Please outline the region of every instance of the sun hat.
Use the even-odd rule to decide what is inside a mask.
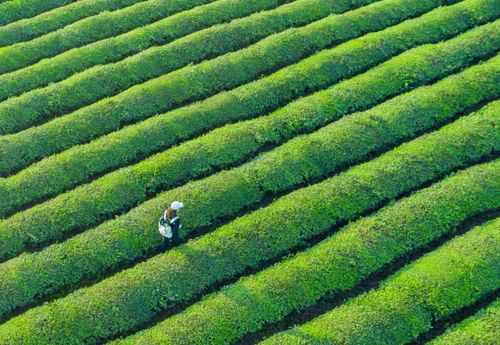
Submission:
[[[185,205],[181,202],[177,201],[173,201],[170,206],[172,210],[176,211],[182,208]]]

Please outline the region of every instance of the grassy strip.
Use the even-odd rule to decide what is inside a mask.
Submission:
[[[493,221],[477,227],[465,234],[452,240],[448,243],[406,267],[385,281],[380,288],[360,296],[306,324],[278,334],[262,342],[261,344],[285,344],[289,345],[300,344],[406,344],[414,339],[420,334],[430,329],[433,322],[471,304],[500,287],[500,277],[498,273],[500,269],[500,217]]]
[[[4,245],[0,246],[0,258],[11,257],[28,247],[49,242],[60,237],[65,233],[77,229],[82,230],[97,224],[120,210],[125,210],[148,198],[159,190],[169,188],[191,179],[205,175],[215,169],[230,166],[250,157],[265,146],[280,144],[298,134],[311,131],[352,111],[372,105],[385,98],[447,74],[466,65],[482,49],[488,46],[487,42],[471,40],[475,32],[481,32],[480,28],[464,35],[465,40],[458,38],[442,44],[427,46],[407,53],[363,75],[347,81],[331,89],[301,100],[268,117],[223,128],[204,137],[158,155],[134,166],[114,172],[88,184],[18,214],[0,223],[0,240]],[[488,87],[457,104],[469,104],[498,95],[498,89],[495,85],[498,79],[497,58],[491,64],[479,69],[483,71],[481,81]],[[232,202],[237,210],[251,202],[248,198],[248,203]],[[4,200],[10,199],[11,191],[5,188]],[[463,49],[470,46],[470,42],[477,42],[471,49]],[[203,211],[204,218],[209,217]]]
[[[98,139],[84,146],[77,146],[58,155],[51,156],[5,180],[0,189],[0,216],[7,216],[21,206],[55,195],[90,179],[97,174],[122,166],[131,161],[136,160],[165,146],[170,146],[180,139],[187,139],[203,130],[215,125],[236,120],[243,120],[260,111],[269,103],[276,104],[276,98],[285,98],[296,97],[298,92],[310,90],[319,84],[314,77],[328,75],[329,79],[338,80],[345,72],[342,65],[336,64],[331,68],[332,61],[338,61],[344,52],[340,51],[329,63],[322,63],[321,56],[290,67],[282,71],[233,91],[228,94],[224,93],[200,103],[180,109],[169,114],[132,126]],[[500,28],[500,21],[483,28],[463,39],[460,44],[455,44],[455,50],[462,44],[470,46],[472,55],[467,53],[464,61],[488,55],[500,46],[500,37],[497,33]],[[382,8],[391,11],[390,0]],[[268,90],[267,98],[259,97]],[[283,74],[288,76],[286,82],[282,79]],[[328,78],[323,77],[320,81],[324,82]],[[298,83],[302,83],[299,90]],[[1,197],[8,195],[6,199]]]
[[[33,17],[39,14],[55,8],[79,1],[80,0],[53,0],[49,1],[39,0],[12,0],[0,4],[0,26],[25,18]]]
[[[449,78],[433,86],[421,88],[376,107],[369,111],[350,116],[326,127],[314,134],[293,141],[247,164],[228,173],[171,191],[161,196],[162,200],[185,194],[182,199],[189,205],[191,216],[183,237],[198,230],[211,219],[227,216],[237,210],[261,201],[266,194],[282,192],[325,176],[338,168],[364,159],[374,152],[386,150],[398,142],[449,120],[453,115],[499,94],[500,69],[495,73],[491,72],[492,63],[470,68],[465,72]],[[85,279],[95,278],[112,269],[148,254],[157,247],[159,238],[150,236],[149,232],[141,232],[135,235],[126,236],[129,240],[118,248],[115,244],[123,240],[123,224],[128,223],[139,229],[151,227],[152,215],[159,210],[147,203],[130,214],[86,232],[63,243],[51,246],[39,252],[18,257],[0,265],[0,306],[0,318],[15,308],[26,306],[63,289],[69,289]],[[205,154],[207,145],[215,143],[214,138],[226,137],[235,141],[226,151],[236,151],[239,144],[247,142],[256,136],[273,136],[257,126],[248,126],[246,131],[217,131],[201,143],[193,143],[193,147]],[[201,193],[209,186],[211,190],[224,182],[228,175],[232,181],[250,181],[240,187],[243,191],[250,190],[250,182],[259,184],[253,188],[260,193],[246,193],[244,198],[233,198],[230,189],[220,187],[214,200]],[[201,208],[211,203],[218,206],[210,213]],[[146,222],[138,224],[133,218],[139,213]],[[258,179],[247,180],[248,171]],[[288,171],[287,178],[277,179],[282,173]],[[127,247],[133,237],[134,249]],[[94,254],[109,258],[104,262]],[[178,156],[173,152],[167,156],[171,158]],[[127,188],[120,188],[124,194],[128,194]],[[340,157],[337,152],[350,152]],[[220,199],[219,195],[225,195],[226,199]],[[266,121],[271,129],[273,124]],[[190,158],[195,161],[200,158]],[[293,167],[293,174],[289,172]]]
[[[254,49],[226,55],[220,58],[190,68],[186,68],[133,88],[107,101],[102,101],[66,116],[37,127],[12,135],[0,137],[0,170],[4,172],[23,167],[41,158],[116,129],[125,123],[141,120],[161,111],[193,94],[209,92],[213,87],[217,88],[239,80],[243,82],[244,77],[254,74],[257,62],[251,63],[255,68],[241,71],[241,63],[252,58],[250,53],[259,45],[254,45]],[[308,71],[314,71],[314,61],[324,73],[311,75],[310,79],[297,68],[285,72],[296,72],[291,76],[283,73],[279,76],[287,87],[280,90],[287,93],[289,98],[298,93],[303,92],[294,77],[300,77],[312,86],[312,90],[327,86],[334,81],[358,73],[415,45],[443,39],[474,25],[491,18],[492,14],[500,11],[496,8],[490,8],[491,0],[477,0],[438,10],[419,19],[406,22],[394,27],[342,45],[336,49],[325,51],[303,62],[302,67],[309,65]],[[185,74],[205,69],[214,72],[209,74]],[[261,69],[265,65],[266,53],[259,50],[256,54],[263,58]],[[270,86],[276,85],[282,81],[274,79]],[[247,57],[234,61],[231,56]],[[150,95],[145,104],[143,93]],[[200,83],[207,84],[209,89],[201,88]],[[279,50],[272,53],[270,59],[274,60],[273,55],[278,55]],[[345,25],[349,36],[352,27]],[[270,99],[279,91],[266,96]],[[272,50],[275,46],[271,44],[268,48]],[[261,42],[273,42],[267,39]],[[331,79],[329,73],[335,73]],[[290,32],[301,32],[296,29]],[[339,36],[332,34],[333,39]],[[325,36],[318,33],[317,37]],[[277,97],[278,101],[284,97]]]
[[[386,208],[372,216],[357,221],[347,226],[337,234],[310,249],[253,276],[247,277],[234,284],[227,286],[181,313],[170,318],[153,327],[116,344],[229,344],[248,333],[257,331],[267,324],[278,322],[293,311],[299,311],[316,303],[323,297],[352,289],[369,276],[395,260],[418,250],[445,235],[451,234],[457,226],[471,216],[500,207],[500,161],[473,167]]]
[[[91,135],[96,136],[108,133],[111,129],[106,126],[110,112],[114,113],[115,124],[113,129],[126,123],[143,119],[178,106],[251,81],[263,74],[272,72],[327,47],[362,35],[370,31],[385,28],[411,16],[418,15],[438,5],[444,0],[427,0],[423,2],[407,1],[406,8],[390,13],[380,18],[372,15],[370,9],[364,12],[368,17],[365,22],[361,21],[359,12],[347,17],[330,16],[303,27],[290,29],[266,38],[244,49],[193,66],[189,66],[131,88],[109,99],[105,99],[74,112],[67,116],[51,122],[49,126],[57,122],[64,126],[84,115],[87,116],[99,112],[103,129],[96,128]],[[40,111],[31,106],[23,108],[22,117],[17,117],[15,122],[11,122],[12,110],[8,107],[11,102],[14,107],[17,98],[15,98],[4,107],[0,115],[0,125],[1,133],[10,133],[50,119],[54,116],[44,105],[40,104]],[[182,61],[186,60],[186,56],[197,55],[200,53],[185,52],[185,48],[176,54]],[[217,41],[225,42],[224,38],[215,37]],[[494,15],[490,11],[486,11],[488,16]],[[354,20],[354,27],[348,19]],[[32,92],[43,92],[43,90],[36,90]]]
[[[70,112],[116,94],[135,85],[160,76],[190,64],[198,63],[206,59],[243,48],[265,37],[292,27],[308,24],[333,13],[344,12],[355,6],[366,4],[374,0],[343,0],[333,2],[329,0],[299,0],[271,11],[262,12],[249,17],[245,16],[259,10],[277,4],[277,0],[262,0],[255,2],[236,0],[225,1],[225,6],[234,5],[230,8],[226,8],[216,16],[209,12],[204,14],[202,21],[213,22],[218,16],[221,21],[232,18],[245,17],[230,23],[213,27],[193,34],[161,47],[155,47],[113,64],[95,67],[65,80],[42,89],[37,89],[6,101],[0,104],[0,116],[2,123],[15,122],[9,127],[0,125],[10,132],[25,129],[42,120],[45,121]],[[352,33],[346,39],[396,23],[395,13],[391,13],[386,21],[371,21]],[[314,48],[324,48],[324,43]]]
[[[131,88],[111,98],[98,102],[38,127],[29,129],[8,138],[17,140],[26,136],[30,137],[32,143],[36,142],[57,126],[58,136],[50,135],[38,150],[32,150],[26,155],[32,157],[43,152],[47,155],[107,133],[128,123],[147,118],[159,112],[168,110],[172,108],[248,82],[264,73],[268,73],[300,59],[316,50],[335,43],[338,36],[330,29],[335,21],[333,17],[296,29],[290,29],[283,33],[271,36],[243,50],[225,55],[194,66],[190,66]],[[437,30],[425,33],[427,41],[432,41],[433,34],[442,38],[451,30],[450,34],[496,17],[500,11],[497,6],[493,6],[494,0],[484,0],[477,3],[482,3],[473,14],[467,12],[467,7],[474,7],[474,2],[455,9],[455,14],[461,17],[447,20],[443,17],[440,25],[445,27],[443,34]],[[402,47],[391,47],[388,43],[388,48],[381,54],[385,56],[392,54],[391,50],[401,51]],[[25,121],[15,120],[21,124]],[[494,7],[489,9],[488,3]]]
[[[20,42],[29,40],[65,26],[81,19],[98,14],[104,10],[112,11],[145,0],[83,0],[72,4],[54,9],[48,12],[41,14],[36,17],[22,20],[0,27],[0,46],[5,46]]]
[[[269,260],[278,258],[300,244],[304,240],[327,232],[339,222],[351,220],[360,214],[443,175],[483,159],[500,148],[499,115],[486,112],[469,116],[433,133],[414,140],[368,163],[357,166],[344,173],[312,186],[299,190],[277,200],[267,207],[240,218],[207,235],[147,261],[88,288],[81,289],[63,298],[33,309],[0,325],[0,344],[23,344],[94,343],[134,328],[151,319],[160,311],[196,296],[209,286],[234,277]],[[122,231],[122,240],[113,244],[118,247],[123,243],[135,241]],[[105,262],[109,257],[96,251],[92,253]],[[155,236],[157,229],[142,229]],[[245,180],[256,178],[250,171]],[[239,188],[240,196],[244,197],[246,191]],[[137,214],[138,221],[147,215]],[[225,185],[232,182],[226,178]]]
[[[242,0],[218,0],[168,17],[148,25],[140,27],[120,35],[102,40],[77,48],[66,51],[54,57],[42,60],[35,64],[7,74],[0,75],[0,101],[27,91],[66,79],[72,75],[96,65],[101,65],[115,62],[153,46],[159,46],[170,42],[178,38],[208,27],[221,22],[220,19],[227,15],[226,11],[231,9],[236,5],[241,4]],[[278,6],[286,2],[282,0],[267,2]],[[259,5],[263,1],[253,1],[254,5]]]
[[[211,127],[228,122],[251,117],[276,107],[308,91],[326,87],[337,80],[363,71],[374,63],[370,60],[362,60],[363,53],[375,50],[374,45],[380,45],[376,36],[342,46],[335,50],[326,50],[295,65],[290,66],[270,76],[228,92],[219,94],[207,100],[168,114],[169,121],[164,120],[154,125],[139,126],[140,130],[128,129],[139,135],[147,135],[150,139],[137,142],[133,145],[126,145],[121,138],[117,139],[130,149],[130,157],[138,157],[137,151],[146,153],[159,148],[171,145],[181,138],[187,138]],[[73,140],[69,137],[58,135],[56,141],[54,135],[46,136],[57,131],[53,121],[37,128],[12,135],[0,137],[0,174],[8,174],[50,154],[72,146],[80,140]],[[351,37],[353,30],[341,31],[342,27],[350,28],[350,22],[365,23],[364,16],[371,18],[361,9],[348,14],[357,13],[359,18],[342,15],[334,18],[332,26],[338,28],[332,37]],[[79,130],[88,133],[80,139],[84,141],[98,128],[98,116],[88,113],[86,119],[90,122],[88,128]],[[74,120],[71,115],[55,120],[66,129],[70,129]],[[392,29],[381,38],[397,43],[400,37],[396,35]],[[408,0],[383,1],[383,4],[404,4],[407,11],[411,11]],[[28,137],[37,142],[43,138],[53,141],[46,145],[38,146],[29,141]],[[376,17],[388,18],[380,14],[385,10],[374,5],[367,7],[375,10]],[[413,31],[426,26],[421,24],[402,31],[414,37]],[[73,114],[83,113],[96,105],[79,110]],[[143,113],[140,118],[149,117],[150,110]],[[349,59],[355,59],[359,65],[349,63]],[[143,148],[151,143],[152,149]],[[395,10],[395,13],[409,13]],[[180,129],[172,132],[172,128]],[[99,162],[99,166],[107,165]],[[161,127],[158,132],[155,127]],[[132,149],[135,145],[139,149]],[[124,153],[119,157],[128,155]],[[155,133],[161,133],[158,137]],[[124,121],[119,121],[118,125]]]
[[[16,70],[34,63],[44,58],[54,56],[67,50],[85,45],[107,37],[111,37],[155,21],[178,12],[184,11],[198,5],[204,4],[215,0],[148,0],[125,8],[110,12],[103,12],[98,15],[86,18],[58,30],[39,37],[27,42],[23,42],[9,46],[0,48],[0,74]]]
[[[500,299],[497,300],[473,316],[452,327],[443,335],[428,343],[430,345],[454,345],[458,344],[463,345],[494,345],[500,338],[500,329],[498,326],[500,323]]]

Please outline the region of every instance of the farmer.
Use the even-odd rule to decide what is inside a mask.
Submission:
[[[168,250],[170,240],[172,240],[173,244],[177,246],[180,242],[179,235],[179,228],[181,227],[180,220],[176,213],[185,205],[183,203],[178,201],[174,201],[165,211],[159,222],[159,230],[163,237],[163,242],[161,248],[161,252],[163,253]]]

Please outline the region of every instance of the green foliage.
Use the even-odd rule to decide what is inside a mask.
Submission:
[[[431,329],[433,321],[441,319],[471,304],[500,287],[499,265],[500,257],[500,218],[475,228],[464,235],[454,239],[440,248],[409,265],[385,281],[380,288],[360,296],[306,324],[278,334],[262,342],[261,344],[374,344],[406,344],[416,339],[418,335]],[[466,344],[459,342],[453,344]]]
[[[0,165],[17,166],[25,164],[115,130],[126,123],[142,120],[160,112],[171,108],[250,81],[265,73],[297,60],[321,46],[336,42],[339,34],[351,36],[352,27],[348,24],[344,32],[332,31],[329,36],[323,25],[334,22],[333,20],[319,21],[303,28],[290,29],[283,33],[271,36],[246,49],[176,71],[127,90],[118,95],[94,104],[40,126],[12,135],[2,137],[0,147],[10,147],[2,156],[5,160]],[[351,75],[419,44],[439,41],[479,24],[495,18],[500,10],[491,0],[468,0],[460,4],[432,12],[420,18],[402,23],[401,27],[395,26],[383,32],[377,32],[366,37],[364,41],[349,42],[341,48],[348,51],[364,52],[364,56],[355,55],[356,60],[344,68],[340,76]],[[422,6],[423,1],[413,1],[416,7]],[[14,160],[7,156],[11,152],[16,152]],[[358,46],[366,43],[366,47]]]
[[[5,133],[27,128],[42,120],[47,120],[96,102],[106,97],[112,96],[132,86],[163,75],[192,63],[198,63],[206,59],[243,48],[265,37],[291,27],[304,25],[333,13],[347,11],[352,5],[361,5],[374,0],[345,0],[338,2],[319,0],[300,0],[274,10],[258,13],[252,16],[247,16],[257,11],[279,5],[280,1],[274,0],[245,1],[241,0],[226,1],[222,4],[218,2],[204,7],[217,7],[216,16],[210,11],[203,11],[197,27],[224,22],[239,17],[243,18],[224,25],[220,25],[195,33],[164,46],[150,48],[138,54],[110,65],[98,66],[75,75],[70,78],[42,89],[37,89],[6,101],[0,104],[0,117],[5,124],[12,123]],[[175,31],[186,32],[195,29],[188,26],[190,22],[183,22],[181,26],[175,26]],[[194,9],[193,14],[200,16],[200,9]],[[186,18],[186,11],[181,14]],[[224,5],[224,11],[219,10]]]
[[[153,222],[161,212],[159,203],[177,199],[186,200],[188,220],[182,238],[222,218],[232,216],[237,212],[262,201],[263,197],[272,193],[282,192],[322,177],[343,166],[361,161],[374,152],[386,150],[401,141],[444,122],[465,109],[499,95],[498,78],[492,71],[491,62],[467,70],[429,87],[424,87],[391,100],[365,112],[349,116],[330,125],[313,134],[294,140],[271,152],[264,154],[253,161],[229,172],[175,189],[161,195],[158,199],[146,203],[114,221],[106,223],[58,245],[51,246],[35,254],[18,257],[0,266],[0,300],[6,301],[0,305],[0,315],[35,301],[40,297],[77,284],[83,279],[99,276],[104,272],[149,253],[157,248],[159,237],[144,229],[154,229]],[[208,164],[204,153],[219,151],[218,155],[226,155],[230,151],[229,158],[242,154],[242,143],[247,143],[246,148],[255,148],[259,143],[255,137],[271,136],[273,125],[293,116],[293,112],[289,110],[278,115],[249,122],[240,126],[229,126],[203,138],[171,150],[166,156],[175,163],[178,155],[199,164]],[[143,171],[161,171],[167,175],[175,173],[175,164],[160,167],[146,166]],[[213,147],[221,138],[228,138],[219,146]],[[129,193],[127,186],[119,189],[122,193]],[[280,133],[285,136],[285,128],[277,127]],[[137,217],[143,218],[144,222],[137,223]],[[125,175],[129,179],[133,179],[130,173]],[[196,150],[200,156],[192,156]],[[312,116],[308,111],[304,116]],[[300,119],[300,113],[294,116]],[[132,228],[123,224],[132,224]]]
[[[77,146],[58,155],[49,157],[41,162],[30,167],[5,181],[3,194],[9,194],[9,198],[0,203],[0,216],[4,216],[18,207],[45,197],[55,195],[90,179],[97,174],[122,166],[131,161],[135,161],[147,155],[198,134],[204,130],[229,122],[246,119],[260,114],[265,110],[276,108],[280,104],[303,93],[325,85],[328,81],[333,82],[345,76],[345,68],[337,62],[342,60],[344,54],[355,59],[364,52],[357,50],[352,51],[348,48],[326,52],[301,63],[291,66],[272,75],[241,87],[227,93],[221,93],[200,103],[185,107],[138,124],[98,139],[84,146]],[[467,44],[472,55],[467,54],[465,59],[474,59],[490,54],[497,47],[496,30],[500,30],[500,22],[486,26],[459,43],[456,47]],[[22,159],[12,151],[12,147],[6,144],[4,148],[5,155],[0,160],[8,160],[13,164],[22,164]],[[374,11],[372,15],[380,17],[383,11],[395,12],[388,1],[377,6],[382,12]],[[359,9],[358,16],[360,21],[365,22],[367,16]],[[354,22],[351,15],[346,15],[350,23]],[[350,59],[344,58],[345,63],[349,65]],[[365,65],[371,62],[361,61]],[[462,61],[459,68],[464,66]],[[398,4],[399,0],[392,3]]]
[[[0,74],[16,70],[34,63],[44,58],[50,57],[69,49],[82,46],[104,38],[111,37],[170,15],[213,0],[149,0],[112,12],[103,12],[98,15],[87,18],[27,42],[22,42],[13,45],[0,48]],[[45,1],[36,0],[40,3],[45,3]],[[52,3],[53,1],[46,1]]]
[[[169,113],[165,116],[157,116],[144,124],[129,128],[122,134],[118,133],[107,140],[91,145],[93,152],[104,150],[114,141],[113,152],[120,151],[109,160],[110,154],[106,153],[107,159],[95,158],[98,163],[92,164],[77,164],[79,160],[67,158],[75,155],[75,149],[65,155],[68,169],[81,171],[82,176],[87,169],[97,172],[120,166],[121,156],[129,161],[143,157],[147,154],[168,146],[181,139],[185,139],[206,129],[232,121],[244,119],[273,109],[305,92],[323,88],[341,78],[361,72],[376,62],[376,58],[387,59],[392,51],[379,49],[384,43],[376,41],[384,37],[395,45],[409,36],[418,40],[414,31],[419,29],[417,25],[404,25],[407,29],[400,35],[391,30],[377,34],[343,45],[337,50],[327,50],[296,65],[291,66],[271,76],[227,93],[222,93],[200,103]],[[71,146],[75,142],[107,126],[104,120],[109,121],[109,125],[119,120],[109,114],[99,122],[102,114],[98,112],[94,114],[83,111],[99,106],[91,106],[74,113],[75,118],[70,115],[42,126],[13,135],[0,137],[0,173],[5,174],[25,166],[44,156]],[[494,33],[486,46],[495,45],[499,36]],[[362,53],[371,52],[372,58],[363,59]],[[90,170],[79,181],[87,179],[93,174]],[[71,135],[64,135],[60,132],[70,130]],[[132,138],[131,142],[125,141],[127,137]],[[145,110],[137,110],[136,115]],[[89,155],[84,153],[80,157]]]
[[[113,344],[229,344],[273,324],[285,322],[288,315],[314,308],[326,296],[339,299],[368,278],[379,280],[394,263],[407,262],[468,225],[474,216],[500,209],[500,5],[495,0],[0,0],[0,345],[98,344],[111,340]],[[312,321],[266,339],[265,344],[406,344],[414,341],[453,314],[500,290],[500,218],[470,231],[401,269],[377,289],[354,298]],[[429,344],[496,344],[499,338],[499,301],[453,327]],[[184,201],[180,242],[165,254],[157,254],[161,239],[155,223],[171,200]],[[154,326],[150,325],[165,312],[170,315]]]
[[[48,1],[32,0],[13,0],[0,3],[0,26],[22,19],[35,16],[51,9],[70,4],[79,0],[52,0]]]
[[[145,0],[81,0],[66,6],[57,8],[51,11],[40,14],[36,17],[22,20],[0,27],[0,46],[5,46],[20,42],[29,40],[65,26],[81,19],[98,14],[103,11],[111,11],[134,4]],[[47,1],[48,4],[53,1]]]
[[[232,343],[247,333],[259,330],[263,325],[277,322],[293,311],[299,311],[316,303],[323,297],[352,289],[364,279],[398,258],[424,247],[445,234],[453,233],[455,227],[471,216],[500,206],[500,159],[495,162],[473,167],[461,172],[388,207],[369,217],[363,218],[347,226],[338,233],[312,248],[255,275],[246,277],[197,303],[181,313],[169,318],[157,325],[115,344],[212,344],[216,345]]]
[[[98,41],[84,46],[66,51],[51,58],[45,59],[33,65],[0,76],[0,99],[3,100],[9,97],[18,95],[24,92],[56,82],[96,65],[100,65],[115,62],[153,46],[160,46],[176,39],[220,22],[220,18],[224,18],[224,15],[232,15],[232,9],[243,2],[240,0],[220,0],[201,5],[165,18],[142,27],[137,28],[117,36]],[[278,1],[268,1],[268,8],[282,4],[283,0]],[[263,1],[255,1],[251,3],[258,6]]]
[[[237,219],[209,234],[119,273],[90,287],[81,289],[63,298],[33,309],[0,325],[0,344],[26,344],[93,343],[133,328],[149,320],[160,311],[183,301],[189,300],[213,284],[234,277],[271,259],[280,257],[305,240],[326,232],[340,222],[354,219],[358,215],[419,186],[477,161],[500,149],[500,134],[497,129],[500,121],[499,103],[494,103],[486,111],[465,117],[433,133],[421,137],[367,163],[359,165],[337,176],[290,194],[275,201],[269,206]],[[143,232],[147,231],[156,232],[153,224],[140,228],[139,224],[150,216],[141,212],[135,219],[123,224]],[[244,181],[258,178],[250,170],[245,180],[239,179],[237,187],[244,187]],[[134,242],[133,234],[127,233],[115,246],[126,241]],[[158,209],[165,204],[165,200],[156,200]],[[104,261],[110,258],[104,255],[97,255]],[[230,179],[223,179],[223,184],[230,183]],[[241,195],[248,194],[239,188]],[[216,202],[211,208],[220,206]]]
[[[269,144],[280,144],[298,134],[311,131],[342,116],[347,112],[373,105],[385,98],[439,77],[451,70],[462,68],[478,54],[492,48],[486,41],[469,39],[479,33],[478,38],[491,31],[478,29],[457,38],[437,45],[425,46],[402,55],[362,75],[340,84],[330,89],[300,100],[267,117],[226,127],[193,141],[154,156],[140,163],[117,171],[0,222],[0,257],[11,257],[28,246],[37,245],[51,241],[74,229],[84,229],[100,223],[105,218],[131,208],[159,190],[170,188],[219,169],[239,163]],[[498,69],[489,67],[479,68],[486,79],[479,78],[473,93],[463,98],[465,107],[481,100],[486,100],[498,94],[497,78]],[[45,179],[40,186],[47,182],[56,184],[72,177],[67,171],[60,174],[58,179]],[[12,189],[2,188],[3,200],[12,200],[16,194]],[[239,210],[249,204],[238,202],[233,209]],[[270,182],[269,186],[281,186],[282,182]],[[23,180],[23,189],[30,186]],[[95,160],[89,159],[88,164],[94,164]],[[492,66],[497,65],[493,59]]]
[[[427,344],[432,345],[454,345],[458,344],[463,345],[493,345],[497,344],[500,337],[500,330],[499,326],[500,322],[500,299],[498,299],[486,308],[480,311],[473,316],[448,329],[446,333]]]

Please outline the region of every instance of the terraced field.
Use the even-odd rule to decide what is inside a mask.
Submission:
[[[499,344],[500,329],[500,0],[0,0],[0,345],[39,344],[293,344]],[[180,244],[161,254],[157,220],[172,200],[184,201]]]

